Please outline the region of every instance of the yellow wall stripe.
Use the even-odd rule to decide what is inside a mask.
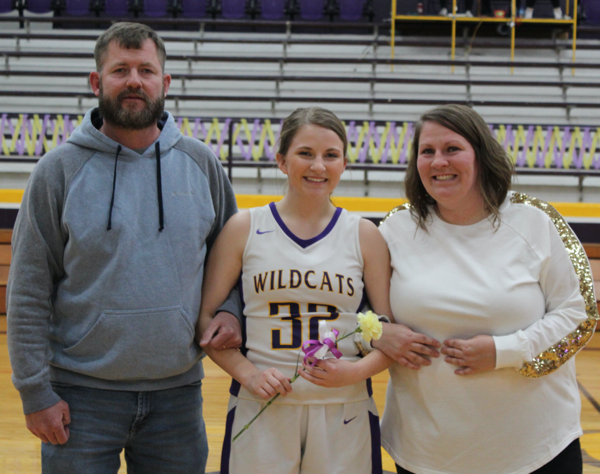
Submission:
[[[333,197],[332,199],[335,205],[346,209],[350,211],[359,212],[387,212],[393,208],[407,201],[403,199],[383,198],[369,198],[347,197]],[[244,209],[255,207],[263,206],[267,204],[281,200],[283,196],[271,195],[236,195],[237,202],[239,208]]]
[[[405,199],[383,198],[338,197],[333,197],[334,203],[338,206],[354,212],[379,212],[386,213],[395,207],[407,202]],[[592,203],[551,203],[563,216],[572,217],[600,217],[600,204]],[[236,195],[239,208],[244,209],[266,205],[271,202],[278,202],[283,196],[265,195]]]
[[[334,197],[333,200],[336,206],[342,207],[350,211],[357,212],[377,212],[386,213],[395,207],[406,202],[404,199],[386,198],[342,197]],[[600,217],[600,204],[592,203],[551,203],[563,216],[572,217]],[[271,202],[278,202],[283,196],[271,195],[236,195],[238,207],[242,209],[263,206]],[[0,203],[21,203],[24,190],[0,189]]]
[[[561,215],[568,217],[600,217],[600,204],[592,203],[549,203],[557,209]]]
[[[0,203],[21,203],[24,194],[24,190],[0,189]]]

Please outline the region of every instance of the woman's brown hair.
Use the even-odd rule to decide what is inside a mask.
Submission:
[[[471,145],[474,151],[478,167],[478,178],[480,191],[483,198],[485,209],[494,224],[500,220],[499,208],[505,199],[510,188],[513,171],[513,163],[503,148],[493,136],[489,127],[478,113],[466,106],[452,104],[434,108],[424,113],[417,123],[410,152],[410,158],[405,179],[405,187],[406,195],[411,204],[410,211],[414,220],[422,229],[426,230],[426,220],[436,202],[427,192],[418,173],[417,162],[419,147],[419,140],[423,125],[427,122],[434,122],[464,137]]]

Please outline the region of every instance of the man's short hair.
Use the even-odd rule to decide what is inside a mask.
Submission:
[[[161,65],[162,71],[164,73],[166,57],[166,51],[164,43],[154,30],[144,24],[129,22],[120,22],[113,25],[100,36],[95,44],[94,55],[97,72],[101,71],[103,67],[106,53],[111,42],[114,41],[122,48],[131,49],[141,49],[143,44],[147,39],[151,39],[155,44],[159,61]]]

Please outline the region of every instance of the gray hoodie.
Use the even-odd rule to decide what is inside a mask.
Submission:
[[[26,414],[52,406],[61,399],[52,391],[51,381],[104,389],[139,391],[166,389],[197,382],[202,378],[201,351],[193,339],[199,310],[206,252],[227,219],[236,212],[235,195],[221,165],[207,146],[195,139],[182,136],[170,114],[166,113],[159,125],[163,129],[157,141],[142,154],[119,145],[98,130],[101,120],[96,109],[92,109],[65,144],[49,152],[39,161],[30,178],[15,226],[12,245],[13,256],[7,294],[8,343],[15,387],[19,390]],[[237,314],[236,298],[233,294],[226,309]]]

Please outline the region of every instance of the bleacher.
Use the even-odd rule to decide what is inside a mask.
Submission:
[[[521,38],[517,44],[517,61],[509,62],[505,38],[464,38],[458,43],[460,60],[448,60],[449,38],[397,37],[397,60],[390,60],[389,40],[376,28],[373,34],[242,33],[169,31],[162,33],[169,55],[166,70],[174,76],[166,106],[179,120],[185,132],[207,141],[230,167],[272,166],[279,121],[297,107],[316,103],[331,108],[347,122],[356,159],[351,156],[352,168],[365,171],[365,182],[370,171],[402,171],[406,164],[406,149],[411,137],[410,124],[428,107],[447,102],[470,104],[486,118],[516,160],[520,173],[592,175],[599,167],[597,123],[600,113],[597,72],[600,67],[600,40],[581,40],[576,64],[570,64],[569,40]],[[70,130],[60,124],[76,124],[79,116],[97,103],[86,78],[94,66],[91,50],[100,31],[25,29],[16,28],[0,31],[0,54],[5,58],[0,68],[0,95],[3,106],[0,112],[0,154],[6,159],[28,163],[67,137]]]
[[[600,116],[597,73],[600,66],[600,40],[580,40],[577,63],[570,63],[570,40],[553,38],[521,39],[516,43],[517,60],[512,63],[507,55],[507,39],[464,37],[457,43],[459,60],[449,60],[449,38],[396,37],[396,59],[390,60],[389,38],[383,35],[385,24],[364,23],[364,34],[318,33],[292,33],[299,22],[286,22],[285,33],[266,33],[207,31],[222,21],[207,19],[196,32],[172,30],[162,33],[169,55],[166,70],[174,76],[166,106],[184,124],[192,122],[193,135],[213,143],[216,153],[232,167],[272,163],[278,122],[298,106],[318,103],[331,108],[346,121],[356,137],[351,140],[361,158],[351,163],[357,169],[376,170],[381,166],[402,171],[411,137],[410,124],[428,107],[444,103],[462,103],[474,107],[491,124],[522,172],[565,173],[580,177],[598,170],[596,122]],[[0,32],[0,53],[4,64],[0,68],[0,146],[0,154],[7,160],[29,162],[57,144],[55,120],[77,123],[77,118],[97,103],[86,78],[94,66],[91,50],[100,30],[69,30],[41,28],[71,19],[87,27],[101,8],[112,8],[110,2],[84,1],[67,2],[11,2],[12,14],[54,8],[54,12],[32,19],[49,21],[20,27],[16,23]],[[163,20],[176,29],[191,10],[182,10],[202,2],[175,2],[120,2],[130,15]],[[144,10],[160,5],[168,5],[157,14]],[[197,132],[208,121],[208,134]],[[54,124],[43,132],[39,123]],[[69,128],[63,129],[63,141],[68,136]],[[254,124],[251,132],[247,132],[249,122]],[[10,14],[1,16],[0,20],[10,19]]]
[[[174,77],[169,96],[168,109],[180,115],[197,115],[198,110],[209,116],[284,116],[302,103],[338,104],[337,111],[349,118],[367,117],[374,120],[415,119],[425,107],[450,101],[474,105],[490,122],[548,124],[590,124],[599,114],[597,71],[600,67],[598,41],[583,42],[574,74],[563,42],[521,42],[519,54],[523,59],[513,62],[507,61],[506,50],[488,41],[464,46],[470,52],[454,62],[448,59],[447,48],[430,46],[431,42],[420,43],[415,39],[397,43],[398,59],[390,60],[388,47],[380,37],[367,39],[349,35],[333,39],[327,35],[299,35],[295,38],[246,34],[207,33],[203,35],[164,33],[169,53],[168,70]],[[95,35],[60,33],[27,34],[3,32],[0,38],[0,51],[5,63],[0,69],[0,94],[3,98],[3,112],[21,113],[80,113],[93,106],[95,100],[87,83],[87,74],[94,66],[91,52]]]
[[[406,166],[406,149],[411,137],[410,125],[426,108],[443,103],[461,103],[473,106],[489,121],[522,172],[567,173],[578,176],[598,169],[600,158],[596,153],[600,107],[598,71],[600,67],[600,41],[580,41],[579,60],[574,69],[565,59],[569,53],[567,40],[521,40],[518,44],[519,61],[506,61],[506,42],[496,38],[460,42],[464,57],[454,62],[448,59],[448,39],[400,38],[396,43],[399,58],[391,62],[386,37],[357,35],[306,35],[164,32],[168,53],[167,69],[173,79],[166,106],[179,120],[184,132],[209,142],[217,154],[231,166],[272,163],[279,121],[298,106],[317,103],[333,109],[348,123],[352,146],[358,150],[350,162],[357,169],[371,164],[401,171]],[[88,72],[95,67],[91,51],[99,32],[29,31],[16,30],[0,32],[0,50],[5,62],[0,68],[0,95],[3,105],[0,115],[1,155],[14,160],[35,158],[68,137],[69,126],[61,130],[61,123],[76,125],[78,118],[97,102],[88,85]],[[229,150],[229,136],[234,140]]]

